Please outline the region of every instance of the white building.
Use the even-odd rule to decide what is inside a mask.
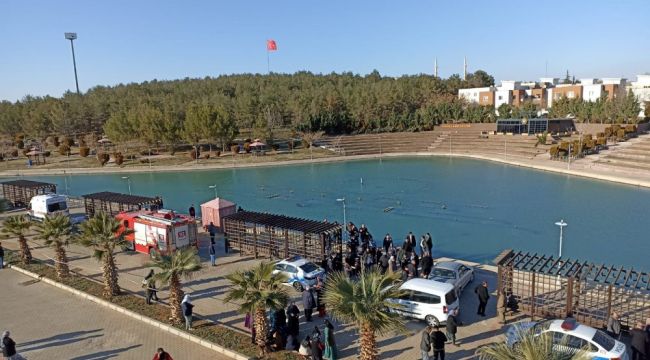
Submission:
[[[580,82],[583,88],[583,101],[593,102],[597,101],[601,97],[603,93],[603,86],[594,79],[592,77],[587,79],[580,79]]]
[[[463,98],[470,103],[479,103],[480,101],[480,93],[482,92],[493,91],[492,87],[483,87],[479,88],[475,88],[459,89],[459,98]]]
[[[637,82],[630,82],[628,89],[632,91],[635,96],[641,107],[640,117],[644,116],[645,107],[647,102],[650,102],[650,74],[644,75],[637,75]]]

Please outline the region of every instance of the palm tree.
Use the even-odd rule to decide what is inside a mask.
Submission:
[[[13,236],[18,237],[18,240],[21,252],[21,259],[23,264],[26,265],[30,264],[32,257],[30,249],[27,243],[26,234],[33,223],[25,216],[17,216],[12,216],[6,219],[1,230],[0,230],[5,237]]]
[[[266,309],[276,310],[285,307],[290,297],[282,285],[287,279],[284,274],[273,274],[274,264],[269,262],[263,262],[253,269],[238,271],[225,276],[233,285],[227,294],[223,301],[224,303],[234,301],[239,302],[239,312],[253,314],[256,333],[260,335],[255,338],[263,356],[266,350],[266,337],[264,334],[268,334],[268,325],[266,315]]]
[[[554,351],[553,335],[547,332],[537,335],[532,331],[527,331],[517,326],[516,330],[518,341],[513,345],[509,345],[503,342],[495,343],[479,348],[476,352],[480,360],[516,360],[520,359],[535,360],[584,360],[588,359],[586,352],[581,350],[573,353],[565,353]]]
[[[394,312],[389,312],[385,310],[399,308],[399,305],[388,300],[398,298],[403,292],[398,288],[400,275],[396,273],[387,273],[383,276],[377,271],[362,271],[361,276],[355,281],[347,277],[344,273],[338,272],[327,277],[324,293],[324,302],[332,317],[340,321],[353,324],[360,330],[360,345],[361,351],[360,360],[374,360],[379,359],[376,341],[376,332],[380,335],[393,330],[404,331],[404,324],[400,317]]]
[[[45,217],[41,223],[37,224],[36,229],[38,234],[38,238],[44,240],[45,245],[51,246],[55,249],[56,257],[55,266],[58,278],[61,279],[69,275],[69,270],[66,252],[64,246],[67,246],[72,232],[72,226],[69,217],[62,214],[58,214],[54,216]]]
[[[181,308],[181,302],[184,295],[181,284],[180,278],[190,279],[195,271],[201,270],[201,262],[199,257],[195,248],[176,249],[172,255],[159,255],[155,256],[153,262],[149,266],[158,267],[161,271],[155,275],[155,279],[160,281],[164,284],[169,284],[170,295],[169,300],[171,311],[171,318],[172,323],[180,323],[183,318]]]
[[[81,232],[76,240],[81,244],[85,246],[94,248],[93,256],[99,261],[103,261],[102,269],[104,281],[104,289],[103,296],[108,297],[119,295],[120,291],[118,280],[118,274],[114,256],[114,251],[116,247],[120,247],[126,243],[125,236],[134,232],[129,229],[121,229],[121,224],[119,220],[103,212],[100,212],[86,222],[82,223],[80,228]]]

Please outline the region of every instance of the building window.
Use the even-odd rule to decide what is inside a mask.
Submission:
[[[570,98],[574,98],[575,96],[575,95],[574,91],[570,91],[567,93],[567,97]]]
[[[498,100],[502,100],[502,96],[498,96]]]

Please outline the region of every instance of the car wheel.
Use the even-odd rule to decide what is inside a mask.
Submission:
[[[292,285],[295,290],[299,292],[302,292],[304,289],[302,285],[299,281],[295,281]]]
[[[434,316],[432,315],[428,315],[425,317],[425,321],[428,325],[433,326],[439,326],[440,324],[439,320]]]

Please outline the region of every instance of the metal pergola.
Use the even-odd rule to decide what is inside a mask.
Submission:
[[[104,212],[114,216],[120,212],[129,211],[134,211],[144,209],[156,210],[162,208],[163,202],[161,197],[149,197],[109,192],[100,192],[83,195],[85,211],[90,218],[97,212]]]
[[[613,311],[619,313],[622,324],[627,327],[631,327],[637,322],[650,318],[650,274],[621,266],[612,266],[527,252],[518,252],[508,249],[501,253],[494,261],[498,267],[498,283],[499,293],[513,294],[519,301],[520,308],[530,316],[555,317],[563,318],[569,314],[573,316],[579,321],[592,326],[599,327],[605,326],[609,317]]]
[[[341,238],[342,226],[338,224],[285,216],[281,215],[248,211],[241,211],[223,217],[224,231],[230,242],[231,247],[243,253],[253,254],[256,258],[261,255],[271,258],[286,258],[298,255],[318,262],[325,256],[334,252],[342,252],[342,242]]]
[[[33,196],[51,193],[56,193],[56,184],[26,180],[14,180],[10,181],[2,182],[2,197],[11,202],[14,207],[23,207],[27,205]]]

